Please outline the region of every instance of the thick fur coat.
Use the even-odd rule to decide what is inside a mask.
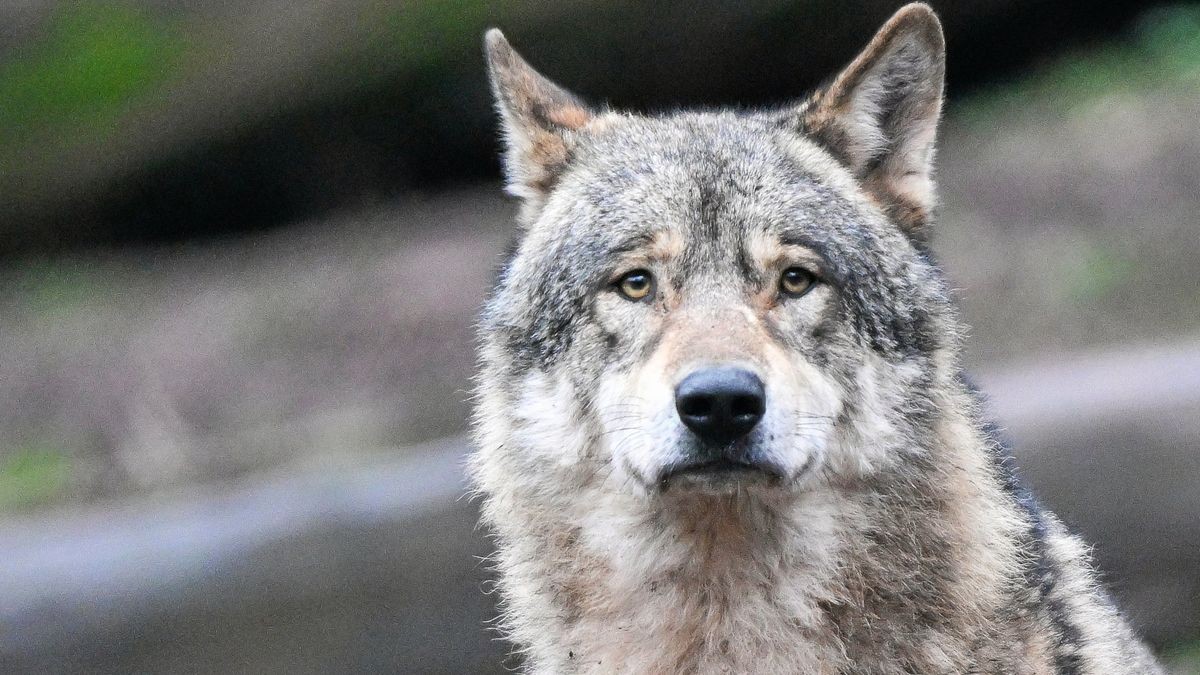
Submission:
[[[483,314],[473,473],[486,524],[496,536],[503,629],[532,673],[933,673],[1108,674],[1161,672],[1098,586],[1084,545],[1021,489],[959,366],[960,329],[941,274],[928,255],[934,139],[942,102],[944,50],[940,25],[930,8],[916,3],[900,10],[831,85],[791,107],[759,112],[708,111],[651,117],[594,109],[531,69],[495,30],[487,34],[486,52],[506,138],[509,188],[523,203],[519,235]],[[759,384],[750,430],[714,446],[680,400],[683,379],[714,366],[734,367]]]

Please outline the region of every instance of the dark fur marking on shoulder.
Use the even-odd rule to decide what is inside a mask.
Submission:
[[[1061,601],[1053,597],[1058,581],[1058,570],[1049,556],[1047,544],[1048,531],[1041,507],[1032,493],[1020,478],[1011,449],[1011,445],[998,424],[988,418],[980,421],[994,464],[997,468],[1005,489],[1028,518],[1031,526],[1026,534],[1032,563],[1025,572],[1026,585],[1038,591],[1040,604],[1044,607],[1054,633],[1052,637],[1056,674],[1061,675],[1078,675],[1083,672],[1079,648],[1083,641],[1080,631],[1070,620],[1068,610]],[[957,377],[981,407],[986,401],[986,397],[965,372],[960,371]]]
[[[1083,641],[1080,631],[1070,620],[1070,612],[1061,600],[1053,597],[1058,581],[1058,570],[1049,557],[1046,540],[1048,531],[1040,507],[1030,493],[1026,492],[1027,498],[1018,502],[1027,512],[1031,520],[1030,538],[1036,562],[1027,577],[1039,590],[1042,604],[1055,631],[1053,638],[1055,670],[1058,675],[1078,675],[1083,671],[1079,647]]]

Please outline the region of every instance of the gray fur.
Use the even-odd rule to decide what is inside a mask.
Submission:
[[[940,26],[926,5],[903,8],[831,87],[790,109],[752,113],[704,112],[648,117],[593,110],[534,72],[495,31],[487,37],[489,63],[507,138],[509,187],[525,201],[520,238],[483,313],[473,476],[499,547],[497,562],[505,608],[501,624],[531,672],[1066,673],[1152,673],[1160,670],[1097,585],[1084,547],[1019,489],[959,370],[959,326],[940,273],[923,252],[932,196],[932,141],[941,102],[943,59]],[[668,402],[674,386],[697,363],[734,362],[758,372],[769,390],[767,416],[746,442],[751,450],[783,467],[781,479],[666,489],[657,472],[687,452],[692,441]],[[651,302],[628,302],[612,290],[613,279],[632,268],[651,270],[658,284]],[[821,281],[803,297],[782,299],[776,289],[779,271],[787,265],[804,265]]]

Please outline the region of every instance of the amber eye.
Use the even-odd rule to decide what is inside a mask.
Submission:
[[[790,297],[800,297],[809,291],[816,281],[816,277],[812,273],[805,269],[800,267],[788,267],[782,274],[780,278],[779,286],[782,293]]]
[[[618,291],[627,299],[634,301],[644,300],[652,295],[654,288],[654,279],[650,272],[640,269],[626,273],[618,279],[615,285]]]

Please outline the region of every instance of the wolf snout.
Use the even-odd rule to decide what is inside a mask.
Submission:
[[[686,376],[677,386],[675,394],[676,409],[683,424],[703,442],[715,444],[725,444],[746,436],[761,421],[766,409],[766,397],[765,388],[760,378],[752,372],[744,368],[729,366],[704,367]]]

